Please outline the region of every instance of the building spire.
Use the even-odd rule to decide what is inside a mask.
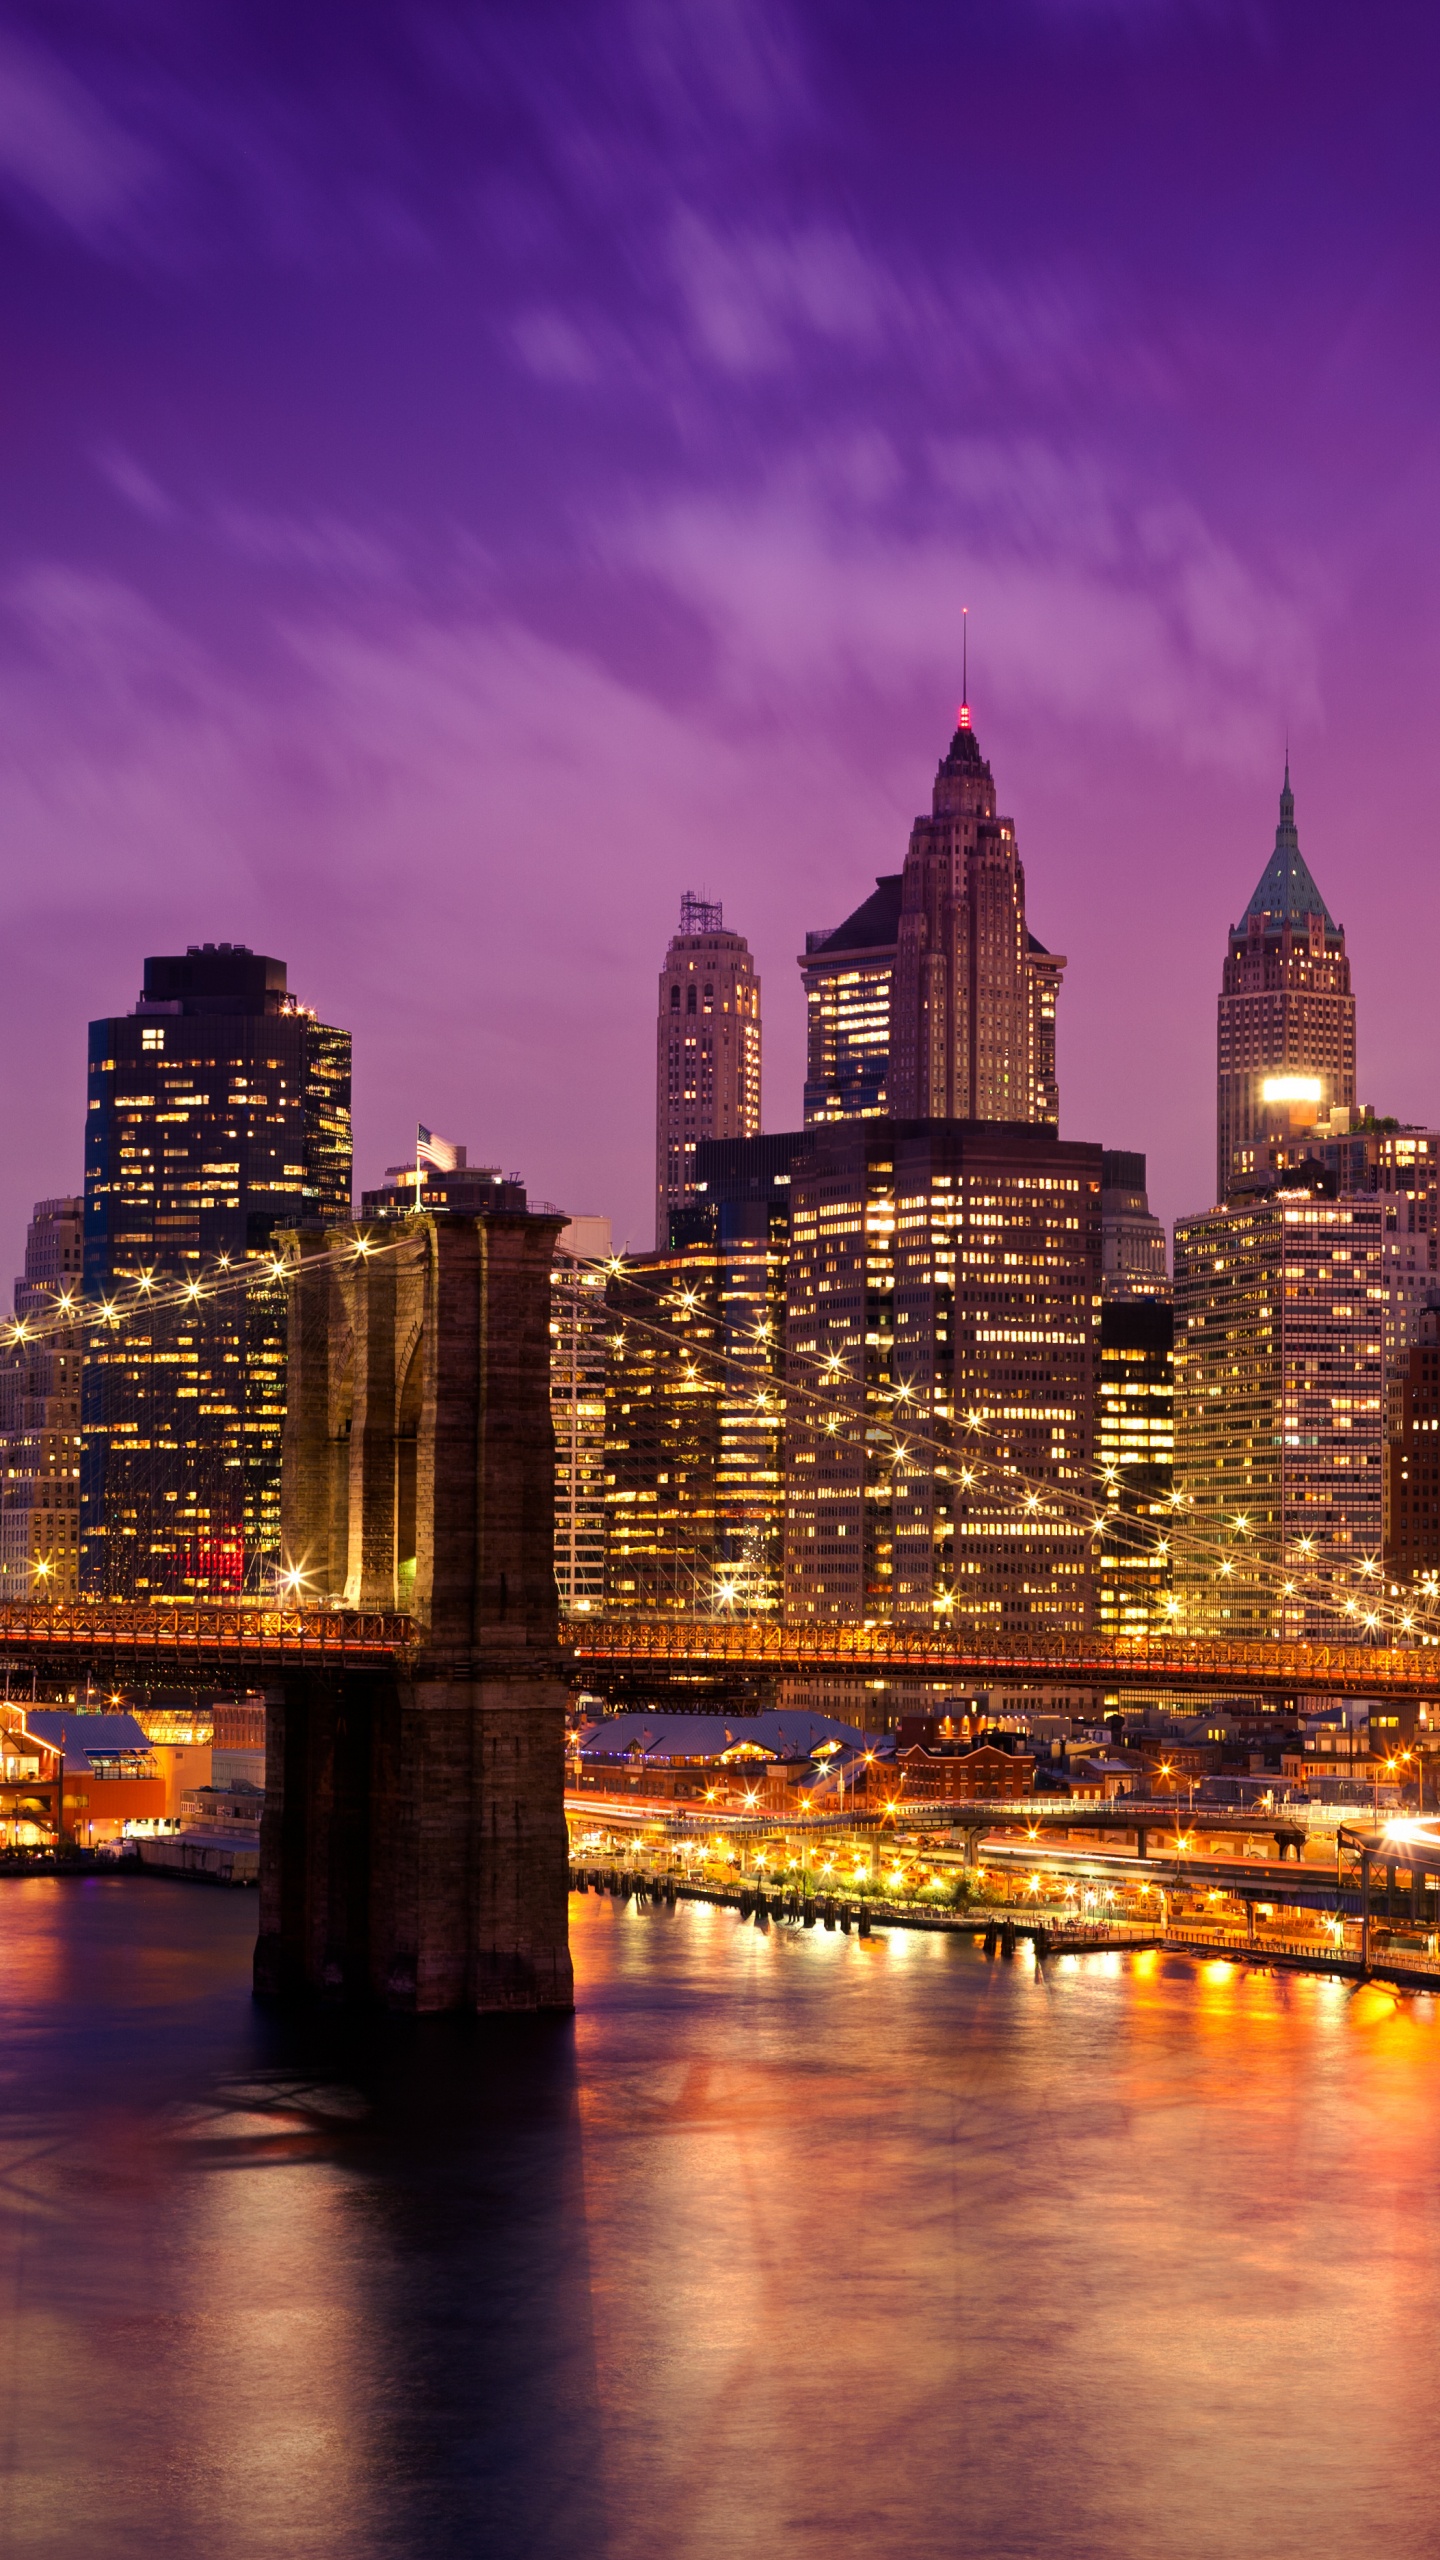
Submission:
[[[968,698],[968,607],[962,606],[962,700],[959,707],[957,725],[961,730],[970,730],[971,720]]]

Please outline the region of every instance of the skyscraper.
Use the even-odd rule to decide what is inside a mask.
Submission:
[[[1237,1147],[1286,1131],[1294,1114],[1306,1126],[1354,1106],[1356,1095],[1356,1009],[1343,930],[1334,923],[1300,850],[1287,760],[1274,849],[1240,924],[1230,930],[1218,1015],[1217,1137],[1217,1200],[1224,1201],[1230,1189]]]
[[[784,1253],[764,1203],[718,1208],[711,1235],[663,1254],[633,1257],[608,1282],[610,1332],[605,1443],[608,1604],[618,1610],[753,1614],[778,1606],[781,1574],[784,1298]]]
[[[46,1330],[31,1341],[20,1340],[0,1355],[0,1599],[73,1599],[78,1589],[80,1472],[80,1344],[78,1332]],[[23,1321],[53,1313],[58,1300],[81,1287],[83,1201],[77,1196],[38,1201],[27,1235],[24,1274],[15,1284],[15,1315]]]
[[[126,1290],[145,1274],[198,1284],[193,1303],[88,1331],[82,1386],[82,1587],[101,1596],[194,1600],[263,1587],[266,1566],[279,1555],[279,1461],[284,1408],[284,1294],[271,1284],[237,1288],[227,1275],[264,1255],[278,1228],[347,1221],[351,1208],[350,1034],[319,1022],[288,993],[283,962],[222,943],[148,959],[135,1012],[91,1023],[85,1195],[85,1295],[93,1302]]]
[[[1054,1012],[1065,961],[1035,941],[1026,922],[1024,877],[1012,820],[998,815],[993,777],[973,732],[968,704],[962,704],[952,743],[937,772],[930,816],[916,819],[903,872],[891,1001],[887,1106],[894,1117],[1059,1124]]]
[[[1379,1119],[1368,1111],[1348,1114],[1349,1125],[1333,1134],[1322,1128],[1289,1149],[1273,1151],[1292,1163],[1314,1160],[1333,1178],[1340,1193],[1374,1193],[1381,1196],[1385,1302],[1385,1349],[1387,1376],[1403,1375],[1418,1322],[1440,1287],[1440,1131]]]
[[[1081,1633],[1092,1623],[1089,1532],[1069,1497],[1092,1498],[1101,1258],[1101,1149],[1060,1141],[1049,1127],[884,1119],[826,1132],[794,1167],[787,1312],[786,1611],[798,1620],[875,1621],[1006,1634]]]
[[[1406,1588],[1419,1584],[1430,1599],[1440,1585],[1440,1304],[1439,1300],[1419,1313],[1402,1369],[1389,1382],[1384,1546],[1386,1578]]]
[[[691,1198],[695,1147],[704,1140],[755,1135],[759,1131],[761,1110],[761,1033],[760,984],[745,937],[724,929],[722,905],[686,893],[681,902],[680,922],[660,974],[657,1037],[656,1188],[656,1250],[669,1246],[669,1214]]]
[[[1318,1175],[1177,1223],[1175,1248],[1175,1474],[1185,1505],[1175,1576],[1182,1631],[1204,1636],[1271,1637],[1361,1631],[1364,1584],[1379,1572],[1382,1538],[1384,1315],[1381,1200],[1375,1194],[1334,1197],[1330,1178]]]
[[[887,1108],[892,983],[901,905],[902,874],[877,876],[875,891],[836,929],[808,933],[800,967],[807,1005],[807,1055],[803,1113],[805,1126],[884,1115]]]
[[[571,1219],[558,1236],[551,1273],[551,1410],[555,1433],[555,1573],[562,1613],[597,1611],[604,1602],[606,1538],[605,1465],[606,1390],[610,1325],[606,1307],[606,1264],[611,1254],[611,1222],[605,1216],[589,1215]]]
[[[1174,1414],[1173,1309],[1157,1295],[1116,1295],[1107,1288],[1100,1313],[1096,1455],[1106,1499],[1106,1516],[1095,1559],[1097,1630],[1104,1636],[1145,1636],[1166,1624],[1165,1600],[1171,1588],[1170,1550],[1165,1531],[1173,1486]]]

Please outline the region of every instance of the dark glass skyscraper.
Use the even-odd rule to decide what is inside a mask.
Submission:
[[[92,1302],[128,1292],[143,1275],[200,1283],[195,1303],[88,1333],[82,1386],[81,1587],[98,1595],[158,1600],[215,1600],[262,1588],[279,1550],[279,1464],[284,1405],[284,1310],[278,1289],[234,1287],[226,1276],[247,1259],[261,1259],[280,1228],[347,1221],[351,1212],[350,1034],[319,1022],[287,992],[285,963],[224,943],[148,959],[136,1011],[91,1023],[85,1195],[85,1295]]]

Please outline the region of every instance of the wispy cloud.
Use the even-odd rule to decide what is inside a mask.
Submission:
[[[583,315],[538,305],[518,314],[510,324],[510,339],[524,368],[541,382],[570,387],[592,384],[613,366],[614,333],[591,312]]]
[[[714,137],[718,124],[756,141],[788,140],[817,121],[816,97],[795,12],[771,0],[631,0],[623,18],[636,70],[675,137],[691,148]]]
[[[832,225],[811,224],[781,233],[722,229],[689,210],[676,218],[669,250],[693,342],[699,352],[724,370],[738,374],[766,371],[795,360],[798,340],[819,340],[868,351],[880,344],[894,300],[883,271],[852,236]]]
[[[217,511],[213,522],[222,542],[239,557],[260,565],[301,571],[340,585],[394,586],[402,576],[398,551],[376,533],[329,513],[283,515],[228,504]]]
[[[176,501],[132,454],[117,446],[103,445],[95,449],[93,456],[95,466],[103,478],[130,509],[156,526],[178,522],[182,512]]]
[[[807,492],[790,483],[746,501],[689,500],[615,527],[616,545],[649,574],[666,580],[713,634],[724,686],[736,706],[774,705],[778,694],[819,717],[848,687],[897,696],[956,664],[962,604],[971,606],[994,687],[1039,712],[1137,734],[1191,765],[1218,761],[1244,771],[1268,757],[1284,706],[1303,719],[1318,706],[1317,631],[1326,598],[1318,576],[1268,574],[1240,556],[1194,507],[1171,497],[1128,509],[1098,463],[1067,462],[1053,450],[976,444],[943,459],[957,501],[948,522],[922,534],[887,521],[883,507],[834,506],[828,472]]]
[[[653,1062],[643,994],[682,887],[701,877],[743,910],[758,948],[789,957],[797,877],[850,856],[863,878],[885,808],[874,786],[795,747],[781,730],[743,736],[688,707],[672,708],[582,653],[480,611],[443,618],[411,611],[365,630],[328,612],[293,617],[273,634],[279,664],[242,677],[124,586],[46,568],[0,599],[0,833],[11,852],[11,922],[46,943],[57,932],[85,944],[84,972],[98,1010],[120,954],[123,1002],[142,950],[223,935],[284,952],[306,996],[367,1025],[365,1136],[381,1161],[425,1101],[573,1207],[611,1205],[640,1241],[648,1220],[645,1115]],[[769,1056],[778,1091],[799,1071],[798,1012],[781,1001]],[[536,1052],[533,1008],[541,968],[558,1037]],[[788,879],[765,848],[790,848]],[[612,1071],[598,1083],[589,1068],[603,1053]]]
[[[107,246],[121,234],[160,181],[161,167],[154,153],[60,62],[12,34],[0,35],[0,184],[23,210],[46,217],[94,246]]]

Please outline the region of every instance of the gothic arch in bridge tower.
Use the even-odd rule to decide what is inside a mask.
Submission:
[[[395,1566],[397,1602],[402,1609],[413,1610],[417,1564],[418,1472],[419,1439],[423,1412],[425,1366],[423,1325],[417,1320],[400,1362],[396,1409],[397,1456]]]

